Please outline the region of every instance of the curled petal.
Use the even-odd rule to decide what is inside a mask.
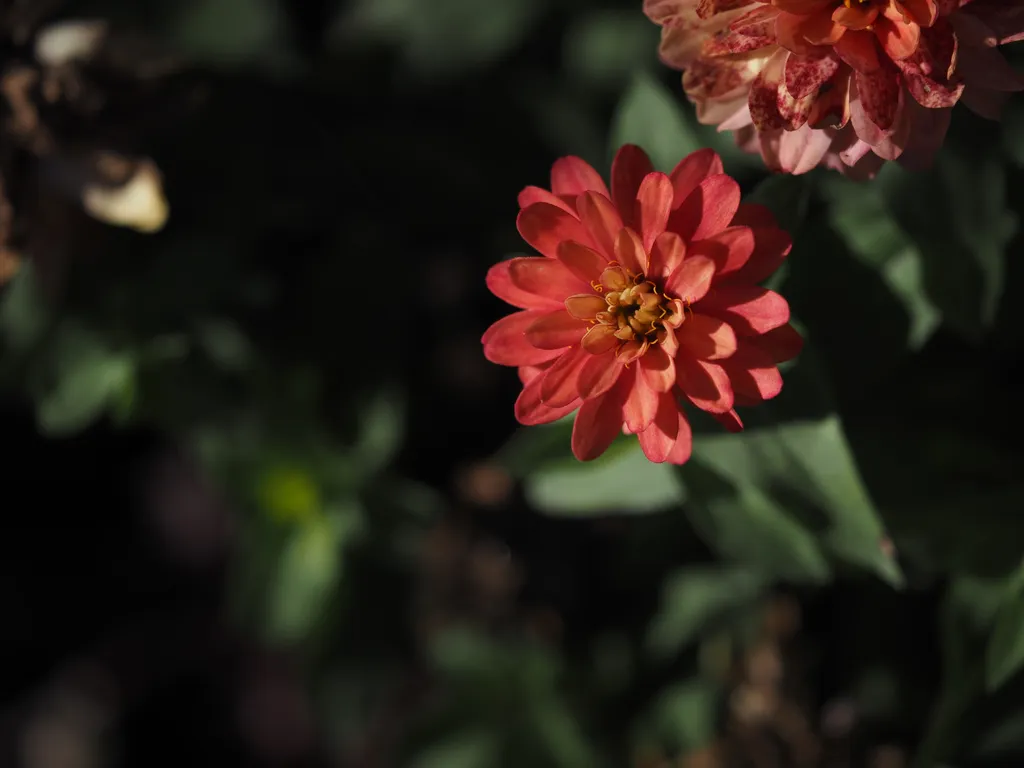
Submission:
[[[623,217],[623,223],[627,226],[636,229],[638,225],[634,219],[634,205],[641,182],[650,173],[654,171],[653,165],[644,150],[635,145],[626,144],[619,149],[612,163],[611,176],[611,199],[615,206]]]
[[[551,172],[551,187],[553,194],[561,196],[573,196],[582,194],[588,191],[595,191],[607,197],[609,193],[604,181],[596,170],[582,159],[574,156],[560,158],[554,163]]]
[[[588,327],[586,322],[570,315],[567,311],[551,313],[537,319],[526,329],[525,336],[528,343],[541,349],[563,349],[577,344],[582,338]]]
[[[523,239],[544,256],[556,258],[558,245],[564,240],[574,240],[590,246],[591,240],[586,230],[577,218],[562,208],[548,203],[536,203],[520,211],[517,220],[517,228]]]
[[[559,350],[539,349],[530,344],[526,337],[526,329],[539,319],[550,315],[566,313],[560,312],[547,313],[543,311],[527,310],[509,315],[500,319],[490,326],[482,338],[485,356],[489,361],[500,365],[517,366],[526,366],[542,364],[559,356]]]
[[[788,51],[783,49],[776,52],[768,61],[751,85],[748,104],[753,123],[759,131],[763,131],[784,128],[787,121],[779,110],[780,96],[780,87],[783,81],[786,61],[789,55]]]

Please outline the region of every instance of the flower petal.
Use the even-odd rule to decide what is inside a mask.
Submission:
[[[526,338],[526,329],[537,320],[551,314],[564,314],[564,311],[551,313],[535,310],[526,310],[503,317],[490,326],[484,334],[482,340],[486,359],[499,365],[518,366],[538,365],[559,356],[560,352],[556,350],[539,349],[530,344]]]
[[[684,349],[683,353],[702,360],[718,360],[730,357],[737,349],[737,340],[735,332],[729,324],[717,318],[699,314],[693,314],[687,318],[676,331],[677,340]]]
[[[579,195],[591,190],[607,196],[609,192],[599,173],[591,166],[579,157],[569,156],[558,159],[553,165],[551,173],[551,188],[553,193],[557,195]]]
[[[785,83],[786,89],[793,97],[798,99],[815,93],[836,74],[840,66],[840,60],[830,51],[823,55],[809,55],[805,56],[795,55],[788,56],[785,66]]]
[[[681,206],[672,215],[669,222],[668,229],[682,236],[687,242],[704,239],[719,232],[727,227],[738,209],[741,196],[740,188],[736,181],[724,174],[718,174],[705,179],[689,194]]]
[[[673,208],[678,208],[697,187],[707,178],[723,174],[724,170],[721,159],[715,151],[709,148],[705,148],[691,153],[678,163],[669,175],[674,188]]]
[[[559,260],[539,257],[517,257],[509,261],[509,274],[512,284],[519,290],[557,302],[561,304],[567,296],[588,291],[592,287],[568,270]]]
[[[785,362],[796,357],[802,349],[804,340],[792,325],[787,323],[757,337],[755,341],[776,363]]]
[[[542,403],[540,397],[543,375],[538,375],[525,385],[515,403],[514,411],[517,421],[521,424],[528,426],[550,423],[564,417],[579,407],[581,403],[578,399],[560,408],[553,408]]]
[[[673,359],[661,345],[654,345],[640,359],[638,364],[642,375],[648,387],[656,392],[669,392],[675,384],[675,365]]]
[[[619,264],[629,272],[635,275],[644,273],[647,268],[647,255],[639,236],[631,229],[625,228],[620,231],[615,243],[614,254]]]
[[[655,169],[645,151],[636,145],[627,144],[619,149],[612,163],[611,176],[611,200],[622,216],[624,224],[635,229],[637,225],[634,219],[635,200],[642,180]]]
[[[686,463],[692,455],[692,430],[684,412],[676,405],[678,423],[676,440],[670,452],[666,458],[666,463],[670,463],[678,465]]]
[[[628,376],[621,376],[615,386],[602,396],[584,401],[574,423],[572,435],[572,451],[579,461],[589,461],[601,455],[622,431],[623,421],[622,409],[625,398],[629,395],[630,381]]]
[[[486,283],[490,291],[496,296],[511,305],[525,309],[557,309],[559,302],[555,299],[526,291],[516,286],[513,282],[510,274],[511,260],[507,260],[493,265],[488,271],[486,278]]]
[[[895,122],[899,104],[901,87],[898,71],[890,65],[881,67],[868,73],[855,72],[856,94],[865,116],[883,133],[889,131]],[[879,141],[872,141],[858,129],[858,135],[870,144],[876,145]],[[857,124],[857,112],[851,103],[856,128]]]
[[[729,431],[735,433],[743,431],[743,425],[740,418],[734,409],[720,414],[712,412],[711,416]]]
[[[585,400],[599,396],[611,389],[623,371],[627,370],[617,359],[615,355],[610,353],[601,355],[591,355],[580,371],[577,383],[578,395]]]
[[[594,326],[586,333],[581,342],[581,346],[589,353],[593,355],[600,355],[610,351],[618,346],[620,342],[614,334],[615,330],[612,326],[601,324]]]
[[[784,298],[775,292],[753,285],[728,284],[714,287],[700,302],[694,310],[721,318],[730,324],[736,333],[742,336],[752,336],[761,334],[788,323],[790,312],[788,304]]]
[[[891,59],[896,60],[907,58],[915,52],[920,41],[921,29],[919,25],[913,22],[905,23],[895,22],[881,15],[874,24],[874,31],[885,51]]]
[[[558,408],[563,407],[578,399],[577,384],[580,371],[586,362],[591,359],[591,355],[580,347],[575,347],[564,352],[544,374],[542,378],[540,399],[543,404],[551,408]]]
[[[563,241],[557,248],[557,261],[561,262],[574,276],[588,285],[599,279],[601,274],[608,264],[608,260],[596,251],[575,241]]]
[[[704,256],[688,256],[683,261],[679,268],[670,276],[665,285],[666,292],[691,304],[701,300],[709,291],[715,272],[715,263],[710,259]]]
[[[743,343],[738,346],[732,356],[719,363],[729,376],[736,396],[755,402],[759,402],[773,398],[780,393],[783,385],[783,379],[774,361],[769,354],[752,343]]]
[[[580,320],[593,320],[598,313],[607,310],[607,303],[602,297],[595,294],[578,294],[568,297],[565,301],[565,308],[571,316]]]
[[[781,265],[792,249],[792,240],[789,234],[776,226],[751,227],[754,243],[754,250],[747,262],[734,273],[719,272],[717,279],[724,281],[753,284],[760,283],[775,272]]]
[[[597,193],[589,192],[580,196],[577,200],[577,207],[581,220],[590,234],[596,249],[610,259],[614,258],[614,246],[616,238],[623,227],[623,221],[618,211],[609,199]]]
[[[661,463],[667,460],[676,442],[679,429],[679,408],[674,395],[663,395],[659,398],[657,411],[654,419],[648,427],[637,433],[641,448],[648,459],[656,463]]]
[[[662,395],[648,386],[638,364],[635,370],[630,371],[625,375],[634,377],[634,382],[623,409],[623,419],[627,429],[634,434],[646,428],[653,422]]]
[[[663,232],[655,241],[650,251],[650,255],[647,276],[653,279],[663,279],[672,274],[682,262],[686,254],[686,247],[684,241],[677,234],[670,232]]]
[[[841,59],[856,71],[861,72],[870,72],[880,67],[880,60],[878,54],[878,46],[875,36],[869,32],[861,31],[850,31],[842,36],[834,45],[834,49]]]
[[[711,413],[725,413],[733,408],[735,396],[727,374],[721,366],[715,363],[694,359],[683,355],[676,358],[677,372],[677,386],[696,407]]]
[[[548,203],[536,203],[520,211],[517,220],[517,228],[522,238],[540,253],[552,259],[556,257],[558,245],[564,240],[575,240],[586,245],[592,245],[589,234],[578,219],[564,209]]]
[[[708,238],[693,243],[690,252],[690,256],[701,255],[711,259],[716,265],[716,276],[721,278],[742,268],[753,254],[755,246],[755,239],[753,231],[749,227],[739,226],[731,226]]]
[[[645,252],[650,250],[656,238],[665,231],[673,201],[674,187],[668,176],[659,172],[653,172],[644,178],[638,191],[636,202],[636,218]]]
[[[536,203],[544,203],[558,207],[575,216],[575,210],[570,205],[560,198],[549,191],[536,186],[528,186],[519,193],[518,202],[520,209],[524,209]]]
[[[551,313],[537,319],[525,331],[526,340],[532,345],[541,349],[563,349],[577,344],[582,338],[589,326],[585,321],[572,316],[567,311]]]

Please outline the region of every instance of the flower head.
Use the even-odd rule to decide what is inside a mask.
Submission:
[[[789,308],[783,297],[758,285],[780,265],[790,250],[790,240],[765,207],[740,203],[740,186],[723,172],[721,161],[712,150],[700,150],[683,159],[669,175],[654,171],[645,152],[631,144],[620,149],[613,164],[610,191],[596,171],[579,158],[565,157],[554,163],[550,191],[530,186],[520,194],[519,233],[543,256],[514,258],[491,267],[486,282],[496,296],[521,309],[493,324],[483,336],[484,353],[491,362],[518,367],[524,387],[514,407],[518,421],[528,425],[552,422],[577,410],[571,446],[576,457],[585,461],[599,456],[620,432],[636,433],[647,457],[656,462],[684,463],[691,453],[691,430],[682,406],[685,402],[712,414],[731,430],[743,428],[734,406],[755,404],[778,394],[783,382],[776,364],[796,356],[803,342],[789,323]]]
[[[800,174],[822,164],[863,177],[873,175],[886,160],[897,160],[911,167],[927,166],[944,139],[953,106],[960,100],[985,117],[996,118],[1008,92],[1024,90],[1024,78],[1013,71],[995,47],[1024,37],[1024,4],[1018,0],[645,0],[645,13],[662,27],[661,55],[665,62],[684,71],[683,86],[701,122],[736,132],[737,142],[748,151],[760,151],[770,168]]]

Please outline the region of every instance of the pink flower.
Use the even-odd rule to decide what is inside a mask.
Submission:
[[[789,306],[781,296],[758,285],[780,265],[790,250],[790,239],[765,207],[741,204],[739,185],[723,173],[721,161],[712,150],[697,151],[681,161],[669,175],[654,171],[644,150],[628,144],[619,150],[613,165],[610,191],[596,171],[577,157],[562,158],[552,167],[551,191],[529,186],[519,196],[518,232],[543,256],[515,258],[492,267],[486,281],[494,295],[521,309],[493,324],[483,336],[484,353],[491,362],[518,367],[524,387],[515,405],[516,418],[524,425],[550,423],[577,410],[571,443],[575,456],[584,462],[602,454],[620,431],[637,434],[644,453],[654,462],[685,463],[691,454],[691,429],[682,405],[689,404],[712,414],[730,430],[743,428],[734,406],[756,404],[779,394],[783,381],[776,364],[796,356],[803,342],[789,323]]]
[[[737,144],[749,151],[759,151],[770,168],[799,175],[821,164],[861,177],[872,176],[886,160],[897,160],[911,168],[927,167],[945,138],[952,107],[961,100],[981,115],[995,120],[1009,92],[1024,90],[1024,78],[1012,70],[996,46],[1024,38],[1024,3],[1014,0],[645,0],[645,13],[662,27],[661,57],[667,64],[683,70],[683,86],[701,122],[736,132]]]

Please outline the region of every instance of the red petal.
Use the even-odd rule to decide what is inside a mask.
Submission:
[[[700,312],[719,317],[729,323],[738,334],[744,336],[758,335],[778,327],[788,322],[790,313],[788,304],[785,299],[778,294],[758,286],[730,284],[714,287],[695,309]]]
[[[571,316],[580,320],[595,320],[597,313],[607,310],[607,303],[603,298],[595,294],[578,294],[568,297],[565,301],[565,308]]]
[[[726,274],[719,272],[718,279],[731,282],[752,284],[760,283],[775,272],[791,251],[792,241],[788,233],[774,226],[751,228],[754,239],[754,251],[746,264],[734,273]]]
[[[680,344],[684,349],[683,353],[702,360],[717,360],[730,357],[737,349],[737,339],[734,331],[725,321],[697,313],[688,317],[676,331],[676,336]]]
[[[647,267],[647,257],[641,241],[638,235],[630,229],[622,229],[615,242],[614,255],[619,264],[629,272],[635,275],[643,274]]]
[[[907,23],[897,23],[883,16],[878,18],[874,26],[874,31],[886,53],[894,60],[905,59],[916,51],[920,39],[921,29],[919,25],[913,22]]]
[[[785,62],[790,54],[784,50],[778,50],[768,61],[752,82],[748,99],[748,105],[752,121],[758,131],[768,131],[786,127],[786,120],[779,111],[780,89],[784,78]]]
[[[591,355],[591,359],[585,363],[579,374],[577,385],[579,396],[585,400],[599,396],[611,389],[625,368],[612,353],[602,355]]]
[[[710,415],[729,431],[736,433],[743,431],[743,425],[741,419],[734,409],[722,414],[714,413]]]
[[[900,0],[906,15],[909,14],[910,18],[907,20],[914,21],[924,27],[929,27],[934,24],[938,16],[938,8],[935,0]]]
[[[731,226],[710,237],[693,243],[690,251],[690,255],[700,255],[711,259],[716,265],[716,276],[721,278],[740,269],[749,259],[754,251],[755,245],[755,237],[753,232],[749,227],[741,226]]]
[[[554,163],[551,173],[551,188],[555,195],[578,195],[591,190],[608,196],[609,192],[600,174],[582,159],[574,156],[560,158]]]
[[[668,176],[659,172],[653,172],[643,179],[637,194],[636,205],[636,216],[645,252],[650,250],[656,238],[665,231],[673,200],[673,185]]]
[[[610,351],[619,346],[620,342],[614,335],[615,330],[612,326],[602,324],[592,327],[583,338],[580,345],[588,352],[593,355],[600,355]]]
[[[706,179],[724,173],[721,158],[710,148],[695,151],[680,161],[669,175],[674,188],[673,208],[678,208],[697,187]]]
[[[890,66],[881,67],[869,73],[855,72],[855,80],[860,104],[867,118],[883,132],[890,131],[896,119],[900,93],[900,86],[898,72]],[[872,141],[858,131],[859,135],[870,144],[876,145],[879,141]]]
[[[494,295],[512,305],[525,309],[557,309],[558,300],[528,292],[516,286],[512,281],[510,273],[511,260],[497,263],[489,269],[486,278],[486,284]]]
[[[575,240],[590,246],[591,240],[586,230],[577,218],[563,209],[547,203],[536,203],[522,210],[517,217],[517,228],[524,240],[542,254],[551,258],[556,258],[559,243],[565,240]]]
[[[524,209],[536,203],[544,203],[556,206],[575,216],[575,210],[560,198],[549,191],[535,186],[528,186],[519,193],[518,202],[520,209]]]
[[[639,146],[626,144],[618,150],[612,164],[611,174],[612,200],[615,206],[623,217],[625,225],[636,229],[636,223],[633,219],[634,205],[641,182],[654,168],[647,154]]]
[[[777,221],[771,210],[764,205],[751,203],[742,203],[739,207],[731,223],[734,226],[747,226],[752,228],[765,227],[778,227]]]
[[[635,379],[629,395],[624,405],[623,412],[623,419],[629,431],[635,433],[647,428],[653,421],[658,408],[658,402],[662,396],[647,385],[638,365],[635,371],[631,371],[626,375],[632,375]]]
[[[679,410],[678,405],[673,395],[664,395],[659,398],[657,411],[654,419],[648,427],[637,434],[641,448],[648,459],[653,462],[660,463],[666,461],[671,453],[677,439],[679,428]]]
[[[902,70],[907,88],[918,103],[927,108],[943,108],[953,106],[961,96],[964,86],[959,77],[951,78],[950,72],[956,60],[957,42],[951,25],[944,19],[940,19],[933,27],[923,30],[918,47],[912,55],[895,63]]]
[[[537,319],[525,331],[526,340],[536,348],[552,350],[561,349],[575,345],[579,342],[589,326],[586,321],[574,317],[564,311],[549,314]]]
[[[561,353],[555,350],[538,349],[528,342],[525,335],[527,328],[535,321],[550,314],[559,314],[533,310],[529,310],[509,315],[497,321],[489,327],[482,337],[485,358],[492,362],[500,365],[519,366],[537,365],[557,357]]]
[[[772,5],[781,10],[790,13],[801,15],[808,15],[831,5],[831,0],[771,0]]]
[[[807,56],[791,55],[787,60],[785,66],[785,80],[786,90],[794,97],[798,99],[816,92],[837,73],[840,65],[839,59],[830,52],[828,54],[817,56]]]
[[[650,348],[644,356],[640,358],[638,365],[648,387],[657,392],[667,392],[671,390],[675,382],[675,371],[674,360],[660,344]]]
[[[509,260],[509,274],[512,284],[522,291],[546,298],[561,304],[567,296],[590,291],[591,286],[572,273],[564,264],[557,260],[539,257],[519,257]]]
[[[832,20],[849,30],[862,30],[869,27],[875,22],[879,15],[879,11],[877,7],[872,5],[865,9],[842,6],[836,9],[831,16]]]
[[[689,422],[680,407],[676,406],[678,423],[677,434],[676,440],[669,455],[666,458],[666,462],[678,465],[686,463],[690,458],[692,451],[692,431]]]
[[[676,361],[677,369],[677,385],[692,403],[702,410],[714,413],[723,413],[732,409],[734,404],[734,394],[728,376],[722,367],[715,363],[698,360],[684,356],[679,356]]]
[[[740,186],[731,178],[723,173],[705,178],[688,196],[681,207],[672,214],[669,222],[668,229],[679,234],[688,242],[707,238],[723,230],[728,226],[738,209],[741,196]]]
[[[652,279],[662,279],[672,274],[682,262],[686,254],[686,247],[684,241],[677,234],[670,232],[664,232],[656,239],[651,249],[647,276]]]
[[[756,343],[777,363],[788,361],[799,355],[804,343],[803,339],[793,326],[787,323],[760,336],[755,339]]]
[[[741,396],[755,402],[771,399],[780,393],[783,385],[783,379],[771,356],[753,343],[745,343],[740,345],[729,359],[721,361],[720,364],[728,374],[737,397]]]
[[[596,193],[590,192],[580,196],[577,201],[577,206],[580,217],[586,228],[590,233],[598,251],[602,253],[609,259],[614,258],[614,246],[616,238],[623,227],[623,221],[619,212],[608,198]]]
[[[778,11],[770,6],[761,6],[740,17],[711,37],[705,40],[701,49],[702,55],[708,57],[739,54],[760,49],[775,44],[775,21]]]
[[[578,399],[578,391],[577,384],[580,370],[593,357],[580,347],[576,347],[563,353],[545,373],[541,381],[541,402],[548,407],[553,408],[563,407]]]
[[[666,282],[665,289],[668,294],[692,304],[702,299],[709,292],[715,272],[715,263],[710,259],[704,256],[688,256]]]
[[[526,426],[550,423],[564,417],[581,405],[579,399],[560,408],[553,408],[541,403],[540,394],[543,377],[538,375],[525,386],[516,401],[514,410],[517,421]]]
[[[601,455],[622,431],[623,421],[622,409],[624,401],[629,392],[629,377],[624,375],[610,391],[600,397],[584,401],[575,420],[572,435],[572,449],[575,456],[582,461],[589,461]]]
[[[878,47],[875,36],[869,32],[860,31],[856,32],[852,31],[845,34],[834,44],[834,49],[841,59],[856,71],[863,72],[869,72],[876,69],[881,65],[878,55]]]
[[[562,241],[557,250],[557,260],[561,263],[577,278],[589,286],[592,282],[598,280],[608,263],[607,259],[595,250],[574,241]]]

